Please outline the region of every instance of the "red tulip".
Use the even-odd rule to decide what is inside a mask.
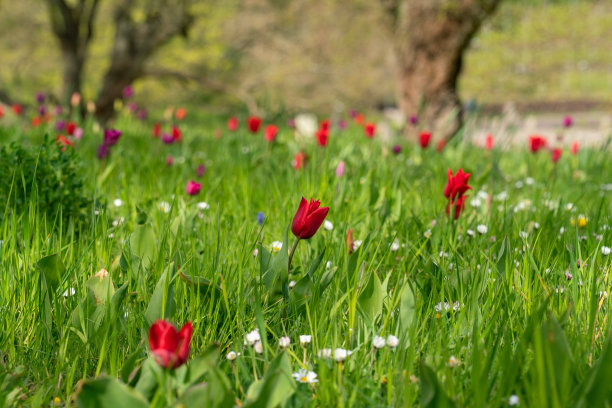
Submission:
[[[66,131],[68,135],[73,135],[76,128],[76,124],[73,122],[69,122],[66,127]]]
[[[452,208],[454,213],[454,215],[453,216],[455,220],[458,219],[462,211],[464,210],[465,206],[465,202],[466,196],[459,196],[456,200],[452,201],[449,201],[449,202],[446,207],[446,212],[447,216],[450,216],[450,212]]]
[[[12,110],[14,114],[20,116],[23,110],[23,109],[21,105],[17,104],[13,104],[11,107]]]
[[[494,145],[494,141],[493,136],[494,135],[488,134],[485,139],[485,148],[488,150],[492,150]]]
[[[33,127],[37,127],[41,125],[42,121],[43,120],[39,117],[37,116],[32,118],[31,123]]]
[[[180,141],[182,137],[182,133],[179,127],[175,125],[175,126],[172,127],[172,137],[173,141]]]
[[[454,176],[452,172],[449,168],[447,174],[448,176],[448,181],[445,187],[444,191],[444,195],[448,200],[454,201],[456,197],[461,196],[468,190],[472,188],[467,184],[469,180],[471,173],[465,173],[460,168]]]
[[[264,131],[264,136],[266,141],[271,142],[269,143],[274,142],[278,132],[278,127],[274,125],[267,125]]]
[[[430,132],[422,131],[419,135],[419,142],[420,146],[424,149],[427,148],[430,142],[432,136]]]
[[[562,153],[562,149],[558,148],[556,148],[552,150],[551,155],[551,159],[553,163],[557,163],[561,157]]]
[[[443,139],[441,139],[438,143],[436,148],[437,152],[442,152],[446,144],[446,141]]]
[[[375,134],[375,124],[373,123],[366,123],[364,127],[364,130],[366,137],[371,138],[373,138]]]
[[[330,120],[328,119],[323,121],[320,124],[319,129],[324,130],[329,130],[330,126]]]
[[[354,230],[350,229],[347,231],[346,244],[348,248],[349,254],[352,254],[354,250],[354,244],[353,231]]]
[[[248,118],[247,123],[248,128],[251,133],[257,133],[261,125],[262,121],[259,117],[253,116],[252,116]]]
[[[227,122],[227,126],[228,130],[233,132],[237,130],[239,126],[239,122],[238,118],[234,117],[230,117]]]
[[[189,346],[193,331],[193,327],[191,322],[187,322],[178,332],[172,324],[162,320],[158,320],[149,328],[149,342],[151,350],[157,364],[164,368],[177,368],[187,361],[189,354]]]
[[[315,234],[322,224],[326,217],[329,211],[329,207],[320,207],[320,201],[311,199],[309,203],[303,196],[293,220],[291,229],[295,236],[301,239],[309,239]]]
[[[529,137],[529,146],[532,153],[535,153],[542,149],[546,147],[547,143],[546,139],[544,137],[537,135],[533,135]]]
[[[194,181],[190,181],[187,183],[186,190],[187,194],[190,195],[196,195],[200,192],[201,188],[201,184]]]
[[[320,128],[316,133],[315,135],[317,139],[317,144],[318,142],[319,146],[323,147],[327,146],[329,138],[329,133],[328,129]]]
[[[183,107],[181,107],[176,110],[175,115],[176,119],[180,121],[181,120],[183,120],[186,116],[186,109]]]
[[[4,112],[1,106],[0,107],[0,119],[4,116]]]
[[[579,144],[576,140],[574,143],[573,141],[571,148],[571,152],[573,155],[577,155],[579,150]]]
[[[161,133],[161,124],[158,122],[156,122],[153,127],[153,136],[158,139]]]
[[[298,170],[302,169],[305,165],[307,159],[307,155],[303,152],[299,151],[301,152],[296,153],[292,162],[293,167],[297,170]]]
[[[61,134],[56,137],[56,142],[60,145],[62,146],[62,152],[66,150],[66,148],[71,147],[71,148],[74,147],[74,142],[73,142]]]

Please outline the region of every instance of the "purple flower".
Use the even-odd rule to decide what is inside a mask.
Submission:
[[[58,120],[55,125],[56,130],[59,132],[63,131],[66,125],[64,121],[60,120]]]
[[[204,174],[206,170],[206,166],[205,168],[204,164],[200,164],[197,168],[196,172],[197,176],[198,177],[202,177]]]
[[[101,160],[107,158],[110,152],[110,148],[104,143],[102,143],[99,147],[97,153],[97,158]]]
[[[54,107],[54,115],[57,116],[61,115],[62,111],[62,107],[58,105]]]
[[[161,139],[164,144],[171,144],[174,142],[174,138],[169,133],[165,132],[162,135]]]
[[[138,104],[134,102],[131,102],[128,106],[129,111],[133,114],[138,110]]]
[[[401,153],[402,149],[402,147],[401,146],[396,144],[395,146],[394,144],[392,151],[393,149],[393,153],[397,155]]]
[[[341,130],[345,130],[347,127],[347,121],[343,119],[338,122],[338,128]]]
[[[46,107],[44,105],[40,105],[38,109],[39,115],[44,116],[46,113]]]
[[[110,146],[114,146],[118,141],[122,133],[121,131],[114,129],[105,129],[104,134],[104,144],[110,147]]]
[[[291,128],[295,128],[295,119],[293,118],[291,118],[287,120],[287,126]]]
[[[264,212],[260,211],[257,215],[257,221],[259,225],[262,225],[265,219],[265,217]]]
[[[131,85],[127,85],[127,86],[123,88],[123,97],[126,99],[128,99],[132,97],[134,92],[133,93],[133,89]]]
[[[355,118],[358,114],[358,111],[356,110],[351,110],[349,113],[351,118]]]
[[[418,119],[416,115],[411,115],[409,119],[409,120],[412,125],[416,125],[418,123]]]
[[[568,115],[564,117],[563,124],[564,127],[567,128],[571,127],[573,123],[573,118],[570,116]]]
[[[143,120],[147,119],[148,114],[146,109],[142,108],[140,109],[139,109],[137,113],[137,117],[141,120]]]
[[[41,92],[38,92],[36,95],[36,101],[40,104],[44,103],[45,99],[45,94]]]

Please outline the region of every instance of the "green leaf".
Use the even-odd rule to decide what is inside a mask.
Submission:
[[[142,264],[145,268],[149,267],[155,258],[155,234],[152,227],[147,225],[145,225],[136,227],[130,238],[130,247],[133,254],[142,260]]]
[[[421,404],[423,408],[449,408],[455,406],[454,402],[446,395],[440,386],[436,374],[428,366],[423,363],[420,363],[421,383]]]
[[[49,288],[54,291],[61,282],[61,278],[65,271],[65,268],[62,262],[61,258],[59,254],[55,254],[44,257],[39,260],[37,264],[43,275]]]
[[[143,396],[117,380],[109,377],[101,377],[95,379],[84,381],[77,396],[77,403],[79,407],[86,408],[146,408],[150,405]]]
[[[155,289],[145,312],[145,317],[149,325],[154,323],[157,319],[164,319],[172,316],[175,308],[174,290],[174,282],[171,275],[174,264],[170,264],[163,273],[156,285]]]
[[[322,261],[325,254],[326,248],[324,248],[322,252],[319,254],[317,256],[312,262],[307,272],[307,275],[314,279],[316,270],[317,270],[319,266]]]
[[[372,322],[382,311],[383,307],[383,301],[386,294],[386,287],[384,287],[375,272],[373,272],[367,284],[361,293],[358,298],[358,303],[363,313],[365,313]]]
[[[137,225],[144,225],[146,222],[148,218],[147,214],[137,206],[136,208],[137,212],[137,214],[136,221]]]
[[[112,321],[116,321],[120,316],[121,307],[127,293],[128,282],[126,282],[112,295],[111,302],[111,317]]]
[[[291,367],[287,353],[283,352],[278,355],[270,364],[262,380],[253,383],[247,392],[245,408],[272,408],[284,405],[289,398],[295,393],[297,387],[291,375]]]
[[[108,299],[112,297],[115,292],[114,286],[110,274],[105,275],[107,276],[99,276],[95,275],[91,277],[87,280],[86,285],[94,297],[96,304],[106,304]]]
[[[159,384],[159,379],[163,377],[162,368],[155,362],[154,358],[151,357],[144,360],[140,370],[140,374],[137,382],[133,389],[137,391],[149,400],[153,397]]]
[[[400,299],[400,319],[402,327],[406,329],[411,325],[415,318],[415,301],[414,294],[410,285],[406,283],[402,292]]]
[[[584,380],[577,388],[582,395],[579,406],[590,407],[612,406],[612,383],[609,378],[612,378],[612,331],[610,331],[605,342],[604,346],[599,358],[587,374]]]
[[[193,286],[199,290],[200,294],[204,295],[209,293],[211,290],[215,290],[219,297],[222,293],[222,288],[218,285],[213,285],[212,280],[202,277],[196,276],[192,276],[182,273],[184,272],[179,272],[179,275],[182,280],[186,282],[190,285]]]
[[[282,247],[276,255],[272,261],[272,266],[268,269],[264,275],[264,283],[267,289],[270,290],[277,280],[280,279],[281,283],[284,284],[287,282],[288,278],[288,228],[287,228],[284,239]]]

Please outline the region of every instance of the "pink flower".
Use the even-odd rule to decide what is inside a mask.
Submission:
[[[200,192],[201,188],[201,184],[194,181],[190,181],[187,183],[186,190],[187,194],[190,195],[196,195]]]
[[[336,169],[336,176],[339,178],[343,176],[345,172],[345,162],[341,160]]]

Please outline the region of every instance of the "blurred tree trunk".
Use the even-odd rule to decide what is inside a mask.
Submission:
[[[59,41],[64,65],[63,80],[63,102],[70,106],[70,101],[72,94],[81,92],[83,67],[87,56],[87,49],[93,34],[94,20],[98,6],[99,0],[79,0],[73,7],[64,0],[47,0],[53,32]]]
[[[447,139],[453,136],[462,126],[462,108],[457,92],[457,80],[461,71],[463,54],[484,20],[494,12],[501,0],[381,0],[393,21],[394,33],[394,44],[397,67],[397,95],[399,106],[406,116],[417,115],[421,124],[431,130],[436,139]]]
[[[105,123],[114,116],[114,104],[116,99],[120,99],[124,88],[146,74],[145,67],[146,62],[159,48],[178,35],[187,36],[187,31],[193,22],[193,18],[188,12],[188,0],[149,0],[144,7],[145,16],[137,21],[134,17],[134,0],[125,0],[115,9],[115,19],[116,29],[114,43],[111,55],[111,64],[105,75],[96,103],[96,117],[100,122]]]

